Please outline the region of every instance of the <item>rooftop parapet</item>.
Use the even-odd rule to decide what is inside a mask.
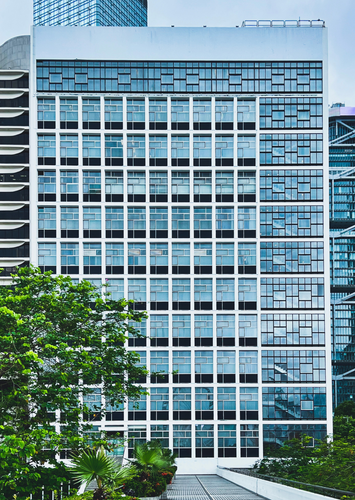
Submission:
[[[331,107],[329,110],[329,117],[337,117],[342,116],[344,117],[349,116],[354,117],[355,115],[355,107],[343,106],[339,106],[341,107]]]

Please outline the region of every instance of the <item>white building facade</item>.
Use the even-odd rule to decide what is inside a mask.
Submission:
[[[291,27],[191,28],[33,28],[30,79],[30,260],[45,270],[108,285],[114,298],[134,299],[135,308],[148,311],[149,319],[137,326],[147,338],[129,339],[127,345],[141,354],[141,363],[156,375],[144,380],[151,393],[136,405],[107,409],[106,419],[95,423],[98,429],[123,433],[130,439],[128,454],[135,439],[158,439],[178,453],[179,472],[214,472],[217,465],[229,467],[247,466],[263,455],[264,449],[305,433],[318,440],[331,432],[331,391],[329,297],[328,164],[327,95],[327,32],[321,22],[302,26],[296,23]]]

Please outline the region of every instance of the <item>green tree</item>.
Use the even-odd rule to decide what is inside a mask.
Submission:
[[[274,450],[273,457],[265,458],[255,464],[254,469],[257,473],[283,478],[313,485],[318,485],[348,491],[355,491],[355,479],[354,475],[355,457],[355,445],[339,438],[333,441],[326,439],[315,443],[316,447],[310,447],[311,438],[303,435],[302,439],[294,439],[286,443],[277,450]]]
[[[333,420],[333,435],[334,441],[338,440],[342,440],[346,442],[354,444],[355,442],[355,418],[348,416],[335,416]]]
[[[68,450],[80,450],[86,446],[91,437],[90,431],[92,424],[105,410],[99,398],[95,405],[88,407],[84,402],[93,391],[99,389],[107,402],[113,405],[139,398],[144,389],[135,382],[147,372],[137,365],[139,357],[136,353],[127,351],[123,346],[129,330],[134,334],[135,330],[127,325],[127,318],[139,322],[146,314],[130,310],[126,300],[112,301],[109,296],[102,298],[101,291],[86,281],[76,284],[68,277],[54,277],[33,267],[21,269],[13,278],[12,287],[0,287],[0,500],[9,500],[16,492],[18,500],[25,499],[29,493],[35,493],[43,484],[56,490],[61,481],[68,479],[68,472],[58,458]]]
[[[333,437],[335,441],[341,440],[350,444],[355,444],[355,403],[351,400],[345,401],[336,407],[334,411],[333,428]]]
[[[254,468],[258,473],[277,477],[284,477],[292,480],[297,477],[299,468],[309,464],[313,449],[308,446],[311,440],[309,437],[304,435],[301,439],[295,438],[289,441],[287,441],[280,447],[271,449],[266,457],[255,464]]]
[[[355,403],[353,400],[349,400],[343,402],[335,408],[334,412],[334,416],[340,417],[339,416],[351,417],[355,420]]]
[[[310,484],[315,484],[337,489],[349,491],[355,491],[355,479],[354,475],[355,457],[355,449],[354,444],[349,444],[349,442],[339,439],[332,442],[323,441],[317,447],[313,449],[312,459],[306,466],[300,467],[298,472],[299,476],[298,481],[303,481]]]

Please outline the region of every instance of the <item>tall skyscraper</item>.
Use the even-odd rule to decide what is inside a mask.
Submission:
[[[54,26],[58,25],[63,26],[147,26],[147,0],[46,0],[34,0],[34,25],[39,26]]]
[[[331,267],[331,285],[333,357],[334,405],[336,406],[344,401],[355,398],[355,287],[354,264],[355,236],[355,108],[345,106],[341,105],[333,105],[329,112],[329,158],[330,180],[330,237]]]
[[[150,395],[127,407],[107,408],[106,418],[94,424],[111,432],[118,431],[130,438],[128,454],[136,439],[159,439],[178,453],[181,472],[214,472],[216,465],[247,466],[263,455],[264,449],[305,433],[319,439],[331,431],[331,363],[328,198],[328,135],[326,30],[322,23],[293,24],[232,28],[164,28],[60,29],[34,28],[30,107],[32,111],[30,128],[31,202],[30,254],[32,262],[42,268],[99,284],[107,283],[114,298],[134,299],[136,309],[147,310],[150,318],[137,326],[147,338],[128,339],[127,346],[141,354],[141,363],[157,374],[146,380]],[[95,397],[101,398],[99,386]]]

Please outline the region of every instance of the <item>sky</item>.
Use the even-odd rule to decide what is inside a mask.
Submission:
[[[321,19],[325,21],[328,28],[329,50],[329,104],[336,102],[342,102],[349,106],[355,106],[355,31],[354,27],[355,15],[355,0],[148,0],[148,24],[155,27],[162,26],[171,26],[200,27],[205,25],[209,27],[223,27],[240,26],[243,20],[294,20]],[[29,33],[32,22],[32,0],[0,0],[0,45],[10,38],[16,36]]]

